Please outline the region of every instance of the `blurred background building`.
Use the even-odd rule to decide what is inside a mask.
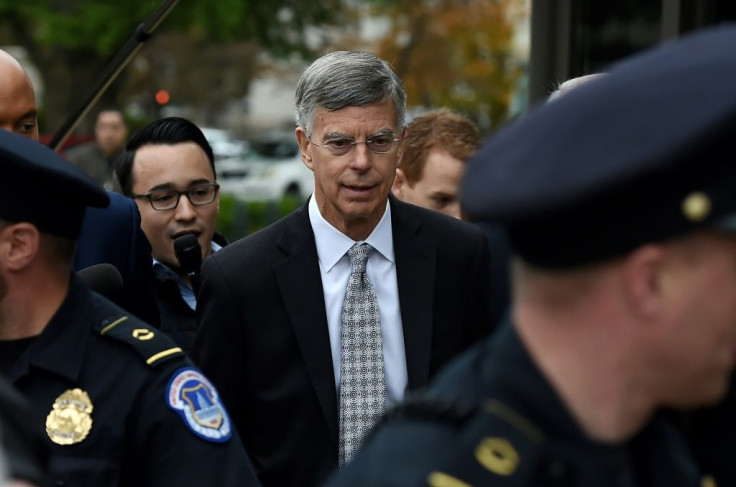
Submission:
[[[569,78],[602,70],[610,63],[651,46],[703,27],[736,20],[736,3],[732,0],[619,0],[611,3],[593,0],[532,0],[529,99],[532,104],[544,98],[556,84]]]

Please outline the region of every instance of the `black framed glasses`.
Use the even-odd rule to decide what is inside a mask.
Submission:
[[[204,184],[197,184],[184,191],[179,191],[172,189],[162,189],[156,190],[143,194],[132,194],[131,197],[135,199],[144,198],[148,200],[154,210],[162,211],[175,209],[179,203],[181,195],[185,195],[193,206],[202,206],[212,203],[215,199],[219,190],[219,184],[215,183],[208,183]]]
[[[364,143],[369,150],[375,153],[382,154],[391,152],[397,148],[402,138],[397,138],[392,134],[379,134],[368,137],[363,141],[358,141],[349,137],[340,137],[328,139],[320,145],[314,142],[307,137],[308,141],[315,146],[327,149],[333,156],[342,156],[347,154],[352,151],[357,144]]]

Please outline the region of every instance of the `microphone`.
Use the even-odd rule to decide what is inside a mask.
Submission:
[[[196,236],[192,234],[185,234],[174,239],[174,250],[181,268],[187,275],[190,278],[195,296],[199,293],[199,277],[202,261],[202,256],[201,247]]]
[[[114,265],[107,263],[100,263],[83,268],[77,271],[78,276],[88,285],[90,289],[102,295],[117,304],[120,304],[120,300],[124,286],[123,279],[119,271]]]

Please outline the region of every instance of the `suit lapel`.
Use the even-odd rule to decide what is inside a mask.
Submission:
[[[289,257],[274,267],[275,275],[302,354],[303,359],[331,433],[336,443],[338,435],[337,404],[335,383],[324,300],[315,241],[309,220],[307,206],[305,205],[296,211],[294,224],[287,227],[277,244]]]
[[[409,389],[419,388],[428,382],[432,340],[436,251],[434,243],[430,240],[416,236],[422,223],[413,217],[407,205],[390,197],[392,216],[392,229],[396,262],[398,289],[406,356]]]

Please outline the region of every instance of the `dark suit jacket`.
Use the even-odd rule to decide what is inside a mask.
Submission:
[[[140,226],[141,219],[136,203],[119,193],[108,191],[110,205],[106,208],[87,208],[73,263],[73,270],[79,270],[96,264],[107,263],[114,265],[120,273],[124,284],[122,295],[116,303],[127,311],[155,327],[159,321],[158,312],[151,284],[153,279],[151,247]]]
[[[318,486],[337,465],[338,439],[337,395],[315,239],[309,221],[306,205],[260,232],[236,242],[205,260],[198,303],[199,328],[194,348],[194,358],[219,389],[264,486]],[[490,330],[488,299],[490,283],[488,243],[479,229],[446,216],[391,199],[392,224],[400,305],[406,354],[409,389],[421,388],[442,365]]]

